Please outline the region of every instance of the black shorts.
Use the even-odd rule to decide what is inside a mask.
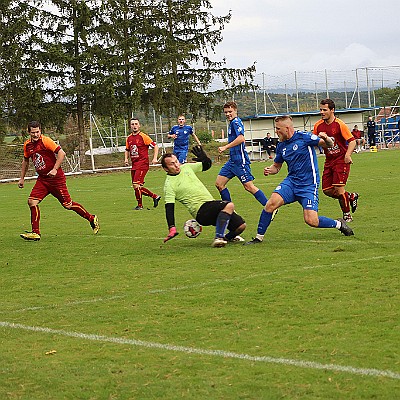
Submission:
[[[204,203],[200,208],[196,216],[196,220],[202,225],[205,226],[216,225],[217,218],[219,213],[224,209],[229,202],[221,200],[212,200]],[[234,231],[241,225],[245,222],[243,218],[235,212],[231,216],[228,226],[228,231]]]

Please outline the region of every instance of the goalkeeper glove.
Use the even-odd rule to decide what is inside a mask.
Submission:
[[[204,151],[202,147],[203,146],[197,145],[193,147],[191,151],[195,156],[192,160],[198,162],[202,162],[208,159],[208,157],[206,153]]]
[[[179,234],[177,231],[175,226],[169,228],[169,232],[167,236],[164,240],[164,243],[170,240]]]

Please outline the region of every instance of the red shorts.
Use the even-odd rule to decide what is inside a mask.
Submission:
[[[136,184],[143,185],[145,181],[144,180],[145,177],[149,169],[149,168],[141,169],[131,170],[131,174],[132,184]]]
[[[45,179],[39,176],[30,194],[29,198],[41,201],[49,194],[51,194],[64,206],[72,203],[72,201],[66,185],[66,181],[65,176],[60,178],[54,177]]]
[[[322,177],[322,191],[330,188],[333,186],[345,186],[350,172],[350,165],[343,162],[337,162],[330,164],[325,164]]]

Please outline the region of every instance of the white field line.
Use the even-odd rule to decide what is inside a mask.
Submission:
[[[193,354],[237,359],[255,362],[260,362],[286,365],[290,366],[320,370],[327,370],[347,373],[365,376],[384,377],[395,379],[400,379],[400,374],[389,370],[380,370],[372,368],[361,368],[331,364],[323,364],[311,361],[305,361],[283,358],[278,358],[266,356],[254,356],[221,350],[210,350],[198,348],[174,345],[139,340],[105,336],[93,334],[87,334],[78,332],[53,329],[45,327],[31,326],[4,321],[0,321],[0,326],[4,328],[15,329],[76,338],[86,340],[136,346],[184,353],[187,354]]]
[[[239,276],[234,278],[218,279],[206,282],[201,282],[196,284],[158,289],[151,289],[145,292],[145,294],[159,294],[171,292],[188,290],[201,288],[223,283],[238,282],[263,277],[282,274],[295,271],[297,269],[280,269],[280,270],[244,276]],[[44,306],[34,306],[17,309],[0,310],[0,314],[11,313],[15,313],[40,310],[45,309],[50,309],[73,306],[88,303],[105,302],[117,299],[122,299],[127,297],[127,295],[114,295],[116,296],[94,298],[94,299],[72,301],[61,304],[52,304]],[[388,254],[390,255],[372,257],[353,260],[346,260],[336,263],[301,267],[300,270],[309,270],[330,267],[340,267],[350,263],[377,260],[391,258],[399,258],[399,254]]]

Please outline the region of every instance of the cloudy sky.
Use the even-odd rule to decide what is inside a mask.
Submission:
[[[369,0],[338,0],[331,2],[316,0],[210,0],[213,7],[212,11],[213,15],[224,15],[231,9],[233,17],[223,32],[224,41],[217,47],[216,60],[226,58],[228,67],[241,68],[256,62],[257,72],[272,75],[280,75],[297,71],[350,70],[365,67],[400,66],[400,0],[375,1]]]

